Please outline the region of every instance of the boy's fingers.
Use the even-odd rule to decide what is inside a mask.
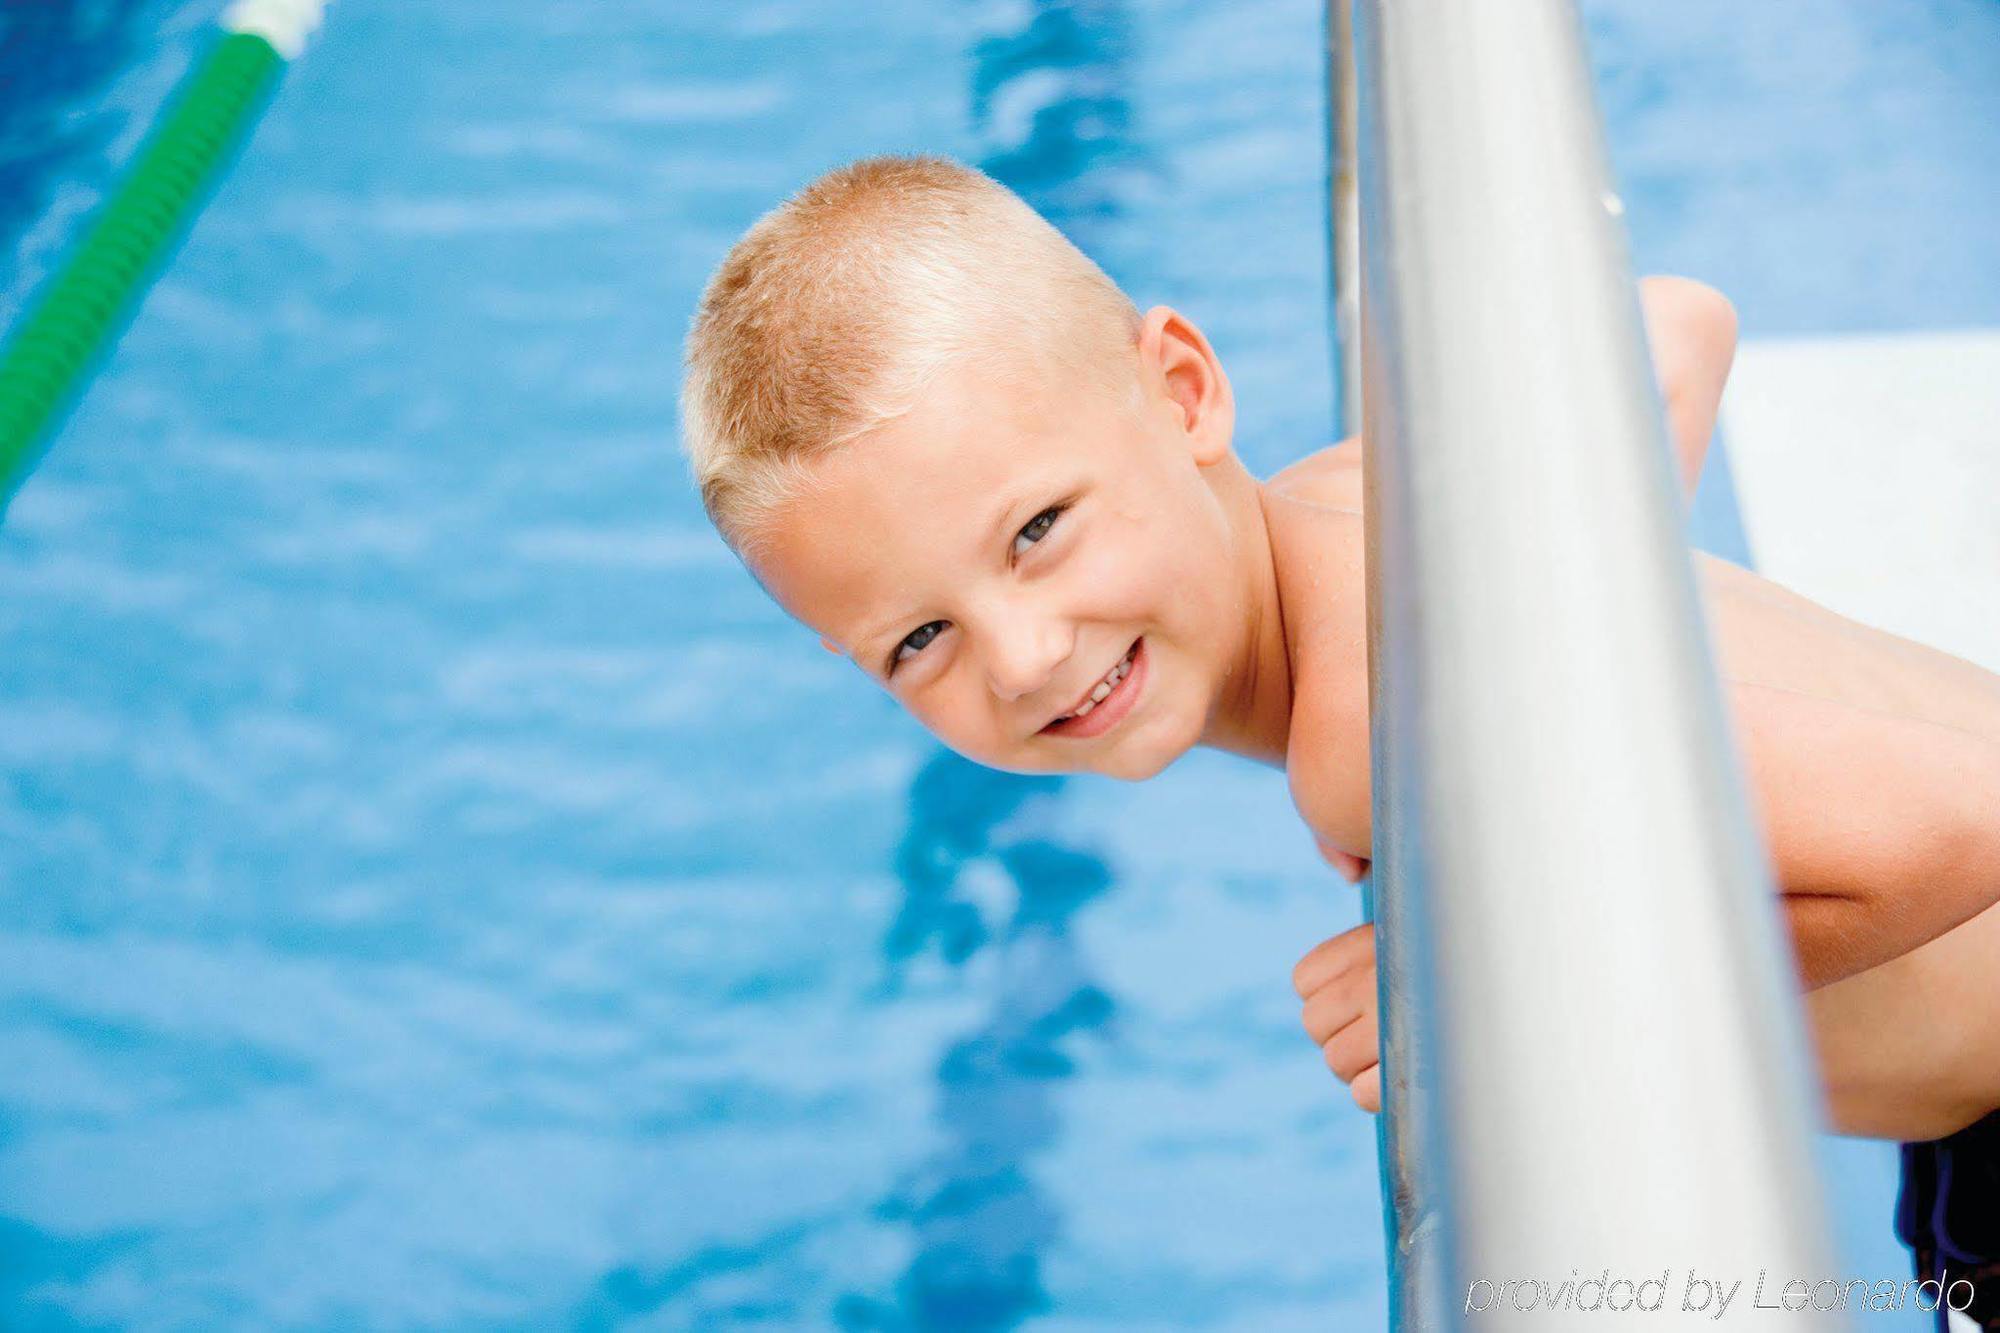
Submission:
[[[1315,837],[1316,844],[1323,857],[1340,875],[1351,883],[1358,882],[1368,869],[1369,861],[1333,846],[1322,839]]]
[[[1376,997],[1376,980],[1372,969],[1358,968],[1347,971],[1322,986],[1305,999],[1301,1015],[1303,1026],[1315,1043],[1322,1044],[1373,1009]]]
[[[1366,1016],[1342,1029],[1322,1044],[1323,1055],[1329,1068],[1344,1081],[1351,1083],[1366,1070],[1378,1064],[1380,1059],[1377,1025],[1371,1016]]]
[[[1379,1063],[1365,1070],[1356,1077],[1350,1085],[1350,1092],[1357,1104],[1364,1110],[1371,1113],[1379,1113],[1381,1106],[1381,1073]]]
[[[1307,953],[1293,969],[1293,983],[1296,991],[1302,999],[1311,995],[1332,979],[1358,966],[1372,966],[1374,958],[1374,929],[1372,924],[1363,924],[1323,942]]]

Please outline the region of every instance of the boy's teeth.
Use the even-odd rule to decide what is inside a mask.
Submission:
[[[1057,720],[1064,721],[1086,715],[1114,689],[1130,671],[1133,662],[1129,652],[1092,690],[1082,705],[1075,712]]]

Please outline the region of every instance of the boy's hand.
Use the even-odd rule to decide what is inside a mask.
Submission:
[[[1294,986],[1303,1001],[1302,1020],[1306,1031],[1321,1048],[1328,1066],[1348,1085],[1357,1104],[1370,1113],[1380,1111],[1381,1097],[1374,927],[1366,923],[1321,943],[1303,957],[1293,971]]]
[[[1324,859],[1348,882],[1357,883],[1369,870],[1371,863],[1369,859],[1353,855],[1333,846],[1324,840],[1316,837],[1316,844]]]

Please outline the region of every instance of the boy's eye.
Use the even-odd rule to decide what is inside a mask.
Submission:
[[[1040,541],[1052,528],[1066,506],[1052,506],[1038,514],[1024,526],[1014,540],[1011,553],[1017,558],[1024,554],[1028,547]]]
[[[940,620],[926,623],[904,637],[897,646],[892,657],[891,670],[898,664],[907,660],[923,650],[941,632],[947,622]]]

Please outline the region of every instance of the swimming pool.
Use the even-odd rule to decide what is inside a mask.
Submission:
[[[748,219],[826,164],[868,151],[936,148],[985,163],[1078,237],[1140,300],[1176,303],[1204,324],[1233,374],[1245,455],[1264,471],[1329,438],[1319,7],[1110,1],[662,6],[624,0],[425,6],[342,0],[214,205],[0,534],[0,1323],[30,1327],[340,1327],[1369,1328],[1384,1311],[1372,1134],[1300,1036],[1287,971],[1305,946],[1358,918],[1353,893],[1319,866],[1274,774],[1201,754],[1147,786],[995,777],[947,756],[771,607],[707,532],[671,450],[678,338],[702,278]],[[1640,267],[1693,272],[1735,297],[1749,334],[2000,322],[2000,277],[1978,231],[2000,200],[1991,149],[2000,20],[1990,3],[1764,5],[1588,6]],[[8,35],[3,294],[10,314],[134,137],[217,5],[62,5]],[[1876,1176],[1854,1172],[1842,1224],[1898,1275]]]

